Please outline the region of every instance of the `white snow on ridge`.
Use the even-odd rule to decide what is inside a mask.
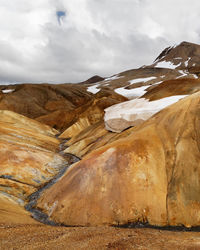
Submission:
[[[172,62],[168,61],[160,61],[162,62],[158,62],[155,66],[157,68],[164,68],[175,69],[181,65],[181,61],[178,65],[174,65]]]
[[[14,92],[16,90],[14,89],[3,89],[2,92],[3,93],[5,94]]]
[[[186,71],[182,70],[179,70],[179,72],[181,75],[177,77],[176,78],[176,79],[181,78],[185,76],[186,76],[190,77],[191,75],[196,79],[198,79],[198,76],[194,74],[190,74]]]
[[[155,84],[151,85],[152,86],[158,85],[164,82],[165,81],[160,81]]]
[[[158,77],[151,76],[153,77],[140,78],[134,79],[129,81],[131,85],[139,82],[146,82],[152,80],[154,80]]]
[[[181,76],[176,77],[176,79],[181,78],[185,76],[188,76],[188,73],[182,70],[179,70],[179,74],[180,72]]]
[[[187,96],[188,95],[174,95],[176,96],[172,96],[153,101],[150,102],[149,100],[144,98],[138,99],[136,99],[128,101],[114,105],[105,109],[105,113],[104,120],[107,125],[107,129],[109,127],[112,132],[112,120],[119,119],[125,120],[134,124],[134,122],[139,121],[144,121],[148,119],[153,115],[156,113],[172,104],[176,103],[177,102],[181,99]],[[123,130],[130,126],[129,122],[128,125],[120,126],[119,129]]]
[[[148,112],[152,114],[150,116],[156,113],[170,105],[171,105],[177,102],[181,99],[187,96],[188,95],[174,95],[176,96],[172,96],[149,102],[149,100],[144,98],[133,100],[136,102],[136,106],[128,110],[124,111],[123,118],[127,120],[129,119],[130,115],[134,114],[133,113],[133,111],[137,113],[138,114],[142,114]],[[142,101],[140,106],[139,100],[144,100]],[[145,105],[142,105],[142,102],[145,103]],[[138,104],[137,102],[138,100]]]
[[[109,116],[109,119],[118,118],[123,118],[127,120],[129,120],[129,116],[135,113],[140,114],[147,112],[147,111],[152,113],[152,115],[165,108],[170,105],[171,105],[188,96],[189,95],[174,95],[176,96],[172,96],[166,97],[158,100],[152,101],[147,100],[149,99],[141,98],[132,100],[113,105],[105,109],[106,112],[111,111],[112,111],[112,116]]]
[[[108,81],[119,79],[125,76],[121,76],[115,75],[110,77],[109,77],[103,80],[105,81],[103,82]]]
[[[125,87],[118,88],[114,90],[116,93],[121,95],[129,99],[137,98],[143,96],[147,91],[144,90],[146,89],[150,86],[153,86],[151,85],[147,85],[149,86],[144,86],[132,89],[125,89]]]
[[[194,74],[192,74],[195,79],[198,79],[198,76]]]
[[[101,90],[96,88],[99,87],[99,84],[96,84],[87,88],[87,91],[92,93],[95,94],[99,92]]]
[[[191,60],[191,58],[190,56],[186,62],[185,60],[185,67],[188,67],[189,60]]]

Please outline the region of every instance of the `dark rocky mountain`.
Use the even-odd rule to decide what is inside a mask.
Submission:
[[[181,69],[185,69],[189,70],[196,69],[194,68],[199,69],[200,65],[200,45],[195,44],[187,42],[183,42],[179,44],[179,45],[166,48],[156,59],[154,62],[153,66],[158,67],[163,65],[161,64],[168,63],[172,65],[170,66],[176,68]]]

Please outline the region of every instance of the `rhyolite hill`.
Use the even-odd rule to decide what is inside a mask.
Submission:
[[[120,225],[139,222],[159,226],[178,226],[183,225],[187,227],[200,226],[200,132],[200,82],[199,78],[200,70],[200,45],[184,42],[176,46],[166,48],[151,65],[145,65],[140,68],[126,71],[107,78],[96,76],[84,82],[73,84],[28,84],[0,85],[0,154],[1,158],[0,179],[0,223],[36,223],[31,216],[46,223],[52,223],[66,225],[94,226],[99,225]]]

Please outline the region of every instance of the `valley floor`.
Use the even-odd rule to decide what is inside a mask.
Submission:
[[[172,231],[145,228],[127,228],[101,227],[56,227],[43,225],[38,223],[34,225],[10,225],[0,224],[0,249],[42,249],[86,249],[152,249],[195,249],[200,249],[200,232],[194,232]]]

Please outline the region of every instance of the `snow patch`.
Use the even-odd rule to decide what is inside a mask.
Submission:
[[[150,86],[156,85],[158,85],[164,82],[162,81],[160,81],[155,84],[154,84]]]
[[[3,89],[2,92],[3,93],[5,94],[14,92],[16,90],[14,89]]]
[[[125,76],[121,76],[115,75],[110,77],[109,77],[105,79],[104,80],[104,81],[108,81],[120,79],[121,78]]]
[[[87,88],[87,91],[92,93],[95,94],[99,92],[101,90],[96,88],[99,87],[99,84],[96,84]]]
[[[179,70],[179,72],[181,75],[177,77],[176,78],[176,79],[181,78],[185,76],[188,76],[188,73],[182,70]]]
[[[132,89],[125,89],[125,87],[118,88],[114,90],[116,93],[121,95],[129,99],[137,98],[138,97],[142,96],[147,92],[146,89],[151,86],[153,85],[147,85],[149,86],[144,86]]]
[[[187,96],[188,95],[174,95],[176,96],[172,96],[153,101],[150,102],[149,100],[144,98],[138,99],[136,99],[128,101],[114,105],[105,109],[105,114],[104,118],[105,122],[112,119],[123,119],[127,121],[144,120],[146,120],[156,113],[172,104],[176,103],[177,102],[181,99]]]
[[[146,82],[152,80],[154,80],[158,77],[151,76],[153,77],[140,78],[134,79],[129,81],[131,85],[139,82]]]
[[[198,76],[194,74],[191,75],[196,79],[198,79]]]
[[[190,56],[186,62],[185,60],[185,67],[188,67],[189,60],[191,60],[191,58]]]
[[[174,65],[172,62],[168,61],[160,61],[162,62],[158,62],[155,66],[157,68],[164,68],[175,69],[181,65],[181,61],[178,65]]]

